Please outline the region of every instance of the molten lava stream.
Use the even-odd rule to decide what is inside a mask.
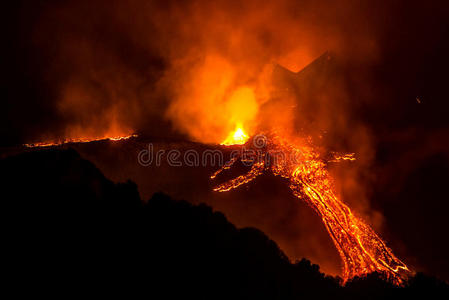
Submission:
[[[60,141],[49,141],[47,142],[29,143],[23,145],[28,148],[45,147],[57,146],[72,143],[86,143],[90,142],[108,140],[113,141],[117,141],[129,139],[133,137],[137,137],[139,135],[135,134],[129,134],[131,135],[117,136],[106,136],[94,138],[82,137],[84,138],[73,138],[67,139]]]
[[[323,161],[313,147],[306,143],[294,144],[276,134],[269,134],[263,144],[253,141],[253,146],[249,141],[246,145],[260,154],[249,172],[216,187],[214,191],[225,192],[252,181],[266,169],[270,169],[275,175],[290,179],[290,188],[295,196],[306,201],[320,216],[338,251],[343,263],[343,283],[355,276],[362,276],[376,271],[384,275],[395,284],[399,285],[403,282],[402,273],[409,272],[407,266],[395,256],[382,239],[362,220],[354,215],[349,208],[335,195],[333,181]],[[212,175],[213,180],[220,172],[231,167],[238,159],[234,158]],[[348,160],[356,159],[351,155],[337,156],[331,161]]]

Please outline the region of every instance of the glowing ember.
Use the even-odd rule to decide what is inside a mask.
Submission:
[[[270,170],[275,175],[289,179],[290,188],[295,196],[306,201],[320,216],[338,251],[343,263],[343,270],[342,275],[344,283],[349,279],[355,276],[362,276],[375,271],[382,273],[394,283],[400,285],[403,281],[402,275],[410,271],[405,264],[395,256],[382,239],[361,219],[353,214],[349,207],[336,196],[333,181],[326,168],[326,163],[311,144],[306,141],[291,142],[273,133],[267,138],[261,135],[254,137],[253,142],[247,144],[253,152],[260,154],[253,158],[251,169],[248,173],[226,182],[214,188],[214,191],[225,192],[252,181],[266,170]],[[348,155],[336,155],[328,161],[355,160],[353,153]],[[222,171],[229,168],[239,159],[235,157],[210,177],[214,178]],[[248,158],[239,157],[244,162],[248,162]],[[261,142],[260,137],[265,138]]]
[[[84,143],[96,141],[107,140],[114,141],[125,140],[133,137],[137,137],[137,134],[130,134],[132,135],[122,136],[103,137],[99,138],[76,138],[59,141],[44,142],[32,143],[24,144],[25,147],[33,148],[38,147],[44,147],[57,146],[70,143]]]
[[[239,125],[241,124],[237,125],[235,131],[231,132],[227,138],[225,138],[227,139],[220,144],[224,145],[241,145],[246,143],[249,138],[249,137],[244,131],[241,125]]]
[[[357,160],[355,159],[355,155],[354,153],[350,153],[348,154],[343,154],[345,155],[338,154],[334,154],[334,155],[333,159],[329,160],[331,162],[338,162],[343,160],[347,160],[352,161]]]

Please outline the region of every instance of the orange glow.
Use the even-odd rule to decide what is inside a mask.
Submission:
[[[354,161],[356,160],[355,155],[354,153],[350,153],[342,155],[340,154],[335,154],[333,159],[329,160],[331,162],[337,162],[345,160],[350,161]]]
[[[31,148],[40,147],[44,147],[57,146],[70,143],[85,143],[89,142],[105,140],[116,141],[125,140],[133,137],[137,137],[137,134],[130,134],[132,135],[122,136],[108,136],[93,138],[74,138],[57,141],[40,142],[36,143],[32,143],[24,144],[25,147]]]
[[[247,123],[255,118],[258,111],[258,105],[253,89],[249,87],[238,87],[232,94],[226,103],[226,110],[229,117],[227,118],[229,125],[236,124],[234,130],[230,132],[225,140],[220,144],[225,145],[238,145],[245,144],[249,137],[247,133],[244,129],[243,123]]]
[[[236,65],[221,55],[208,55],[187,72],[191,80],[180,82],[174,92],[174,99],[170,104],[165,116],[173,121],[176,129],[187,134],[195,141],[218,144],[223,142],[230,134],[235,132],[237,125],[245,135],[251,134],[252,129],[249,125],[254,123],[259,109],[260,93],[257,89],[259,85],[255,80],[249,81],[246,77],[244,83],[240,75],[242,66]]]
[[[240,145],[245,144],[249,137],[244,131],[241,125],[237,125],[236,129],[232,132],[229,135],[221,144],[224,145]]]
[[[214,187],[214,191],[225,192],[236,188],[253,180],[268,168],[275,175],[289,179],[289,186],[294,195],[300,199],[306,201],[318,214],[321,218],[342,259],[343,267],[342,275],[344,283],[355,276],[362,276],[376,271],[386,275],[391,281],[398,285],[402,284],[404,275],[410,271],[404,263],[396,257],[381,238],[375,233],[371,227],[353,213],[349,207],[336,195],[333,180],[326,168],[327,162],[323,160],[310,142],[302,140],[293,142],[273,133],[267,136],[266,145],[261,156],[252,166],[251,170],[245,174]],[[238,160],[235,158],[211,175],[212,180],[224,170],[228,169]],[[337,156],[331,161],[348,160],[355,160],[353,154]],[[261,151],[254,140],[252,150]]]

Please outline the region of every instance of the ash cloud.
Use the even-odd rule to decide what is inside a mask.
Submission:
[[[8,98],[30,105],[30,123],[26,117],[13,123],[15,128],[26,141],[53,138],[68,138],[80,135],[102,135],[133,131],[149,131],[150,135],[165,135],[175,132],[184,134],[191,139],[204,142],[216,142],[230,131],[230,125],[225,120],[233,117],[226,105],[236,89],[247,86],[254,87],[258,104],[266,101],[269,85],[267,78],[273,62],[297,71],[327,49],[349,53],[353,59],[369,61],[377,56],[375,26],[366,20],[373,12],[368,8],[348,2],[333,4],[321,4],[311,1],[279,1],[275,3],[211,1],[135,1],[128,3],[120,1],[44,1],[36,3],[21,2],[11,9],[13,13],[13,43],[10,55],[16,60],[9,66],[17,72]],[[252,113],[246,117],[251,124],[256,123],[256,113]],[[11,105],[11,111],[20,116],[20,105]],[[25,129],[32,123],[40,123],[36,131]],[[165,133],[159,133],[150,127],[161,127]],[[363,24],[354,32],[353,23]],[[30,89],[28,85],[38,85]]]
[[[364,122],[378,116],[389,104],[392,92],[379,79],[378,69],[397,57],[401,60],[396,66],[403,67],[407,63],[416,68],[421,54],[432,55],[432,49],[443,53],[441,38],[447,28],[443,22],[444,10],[433,3],[422,6],[407,2],[393,4],[359,3],[355,1],[340,1],[333,3],[317,1],[281,1],[272,2],[246,1],[242,3],[230,1],[134,1],[127,3],[120,1],[42,1],[38,3],[20,2],[9,7],[10,15],[5,21],[9,26],[8,36],[11,42],[7,50],[7,95],[5,118],[10,130],[2,129],[2,136],[25,143],[47,137],[59,138],[81,134],[86,131],[88,135],[101,135],[116,131],[148,132],[152,135],[168,135],[178,132],[191,139],[203,142],[216,142],[230,130],[226,119],[232,117],[226,104],[236,89],[249,86],[254,89],[257,105],[265,103],[272,87],[269,79],[273,64],[278,63],[293,71],[298,71],[324,52],[330,50],[338,57],[344,70],[341,82],[334,86],[334,99],[320,99],[319,107],[308,107],[316,115],[319,131],[334,128],[348,134],[355,120]],[[244,117],[252,124],[257,124],[257,110]],[[411,77],[403,68],[400,76]]]

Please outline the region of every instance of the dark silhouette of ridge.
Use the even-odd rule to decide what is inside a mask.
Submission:
[[[2,214],[6,230],[3,259],[8,286],[17,293],[69,295],[82,294],[115,295],[122,291],[128,296],[139,293],[154,299],[177,299],[194,297],[198,299],[301,299],[307,297],[341,299],[374,299],[424,293],[448,292],[448,286],[434,278],[419,274],[412,278],[406,287],[398,288],[383,280],[379,274],[372,274],[364,278],[355,278],[344,287],[339,286],[339,279],[321,274],[318,266],[305,259],[292,264],[279,247],[262,232],[253,228],[237,228],[222,214],[203,204],[195,206],[185,201],[177,201],[159,192],[146,202],[141,201],[136,185],[131,182],[117,184],[110,181],[90,162],[81,158],[74,150],[45,149],[21,154],[0,160],[0,168],[4,177],[2,181]]]

